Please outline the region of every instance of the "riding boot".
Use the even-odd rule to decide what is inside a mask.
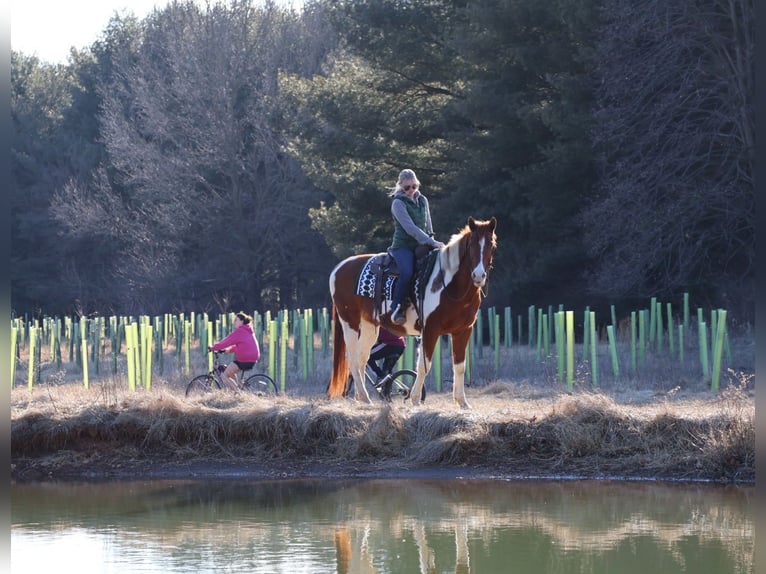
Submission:
[[[404,303],[399,303],[393,310],[391,314],[391,322],[397,325],[401,325],[406,322],[406,318],[405,314],[406,310]]]

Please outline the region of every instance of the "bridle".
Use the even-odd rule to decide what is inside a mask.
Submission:
[[[464,300],[470,291],[472,287],[476,287],[471,280],[463,293],[460,297],[454,298],[448,291],[449,284],[444,286],[443,291],[450,301],[457,302]],[[462,242],[460,246],[461,249],[458,266],[459,268],[468,252],[468,247],[463,248]],[[486,298],[488,290],[486,290],[482,287],[477,287],[478,290],[482,298]],[[488,286],[489,278],[489,274],[487,271],[487,278],[485,282],[485,286]],[[441,258],[439,258],[439,264],[441,268]],[[491,262],[489,267],[491,269]]]

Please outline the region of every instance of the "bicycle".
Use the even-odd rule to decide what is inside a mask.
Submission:
[[[217,390],[228,389],[228,386],[223,383],[221,376],[227,365],[220,360],[225,351],[215,351],[213,369],[206,374],[195,377],[187,384],[185,392],[186,397],[204,394]],[[237,381],[239,389],[261,396],[274,396],[278,394],[277,387],[272,378],[262,373],[253,374],[244,379],[245,372],[240,371],[237,376]]]
[[[401,397],[402,401],[406,401],[410,396],[411,392],[411,388],[417,378],[417,374],[414,370],[408,369],[402,369],[388,373],[383,377],[378,380],[376,374],[369,365],[365,365],[365,382],[376,391],[381,399],[387,402],[391,402],[396,397]],[[391,390],[388,398],[384,394],[384,385],[391,379]],[[353,385],[353,379],[349,376],[346,389],[346,396],[350,393]],[[425,385],[421,392],[421,401],[425,401],[426,391]]]

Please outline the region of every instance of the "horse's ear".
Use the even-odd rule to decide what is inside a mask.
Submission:
[[[495,231],[497,223],[496,217],[494,216],[492,216],[489,221],[489,223],[490,231],[493,232]]]
[[[473,216],[469,216],[467,221],[469,229],[474,232],[476,227],[476,222]]]

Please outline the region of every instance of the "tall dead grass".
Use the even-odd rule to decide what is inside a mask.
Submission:
[[[15,387],[11,394],[11,452],[17,478],[30,469],[44,467],[48,473],[64,467],[87,470],[139,467],[149,461],[155,466],[199,461],[288,462],[337,468],[353,466],[373,473],[405,468],[483,469],[507,477],[548,476],[653,478],[753,483],[755,472],[755,411],[751,376],[731,374],[740,379],[718,394],[675,387],[669,391],[627,389],[618,393],[581,386],[569,393],[563,386],[496,381],[467,389],[472,411],[458,410],[448,393],[430,393],[424,405],[414,409],[409,403],[363,405],[351,399],[329,401],[320,392],[279,396],[272,399],[222,392],[195,399],[184,398],[182,382],[157,383],[151,391],[129,392],[118,379],[106,379],[87,390],[72,384],[48,384],[33,388]]]

